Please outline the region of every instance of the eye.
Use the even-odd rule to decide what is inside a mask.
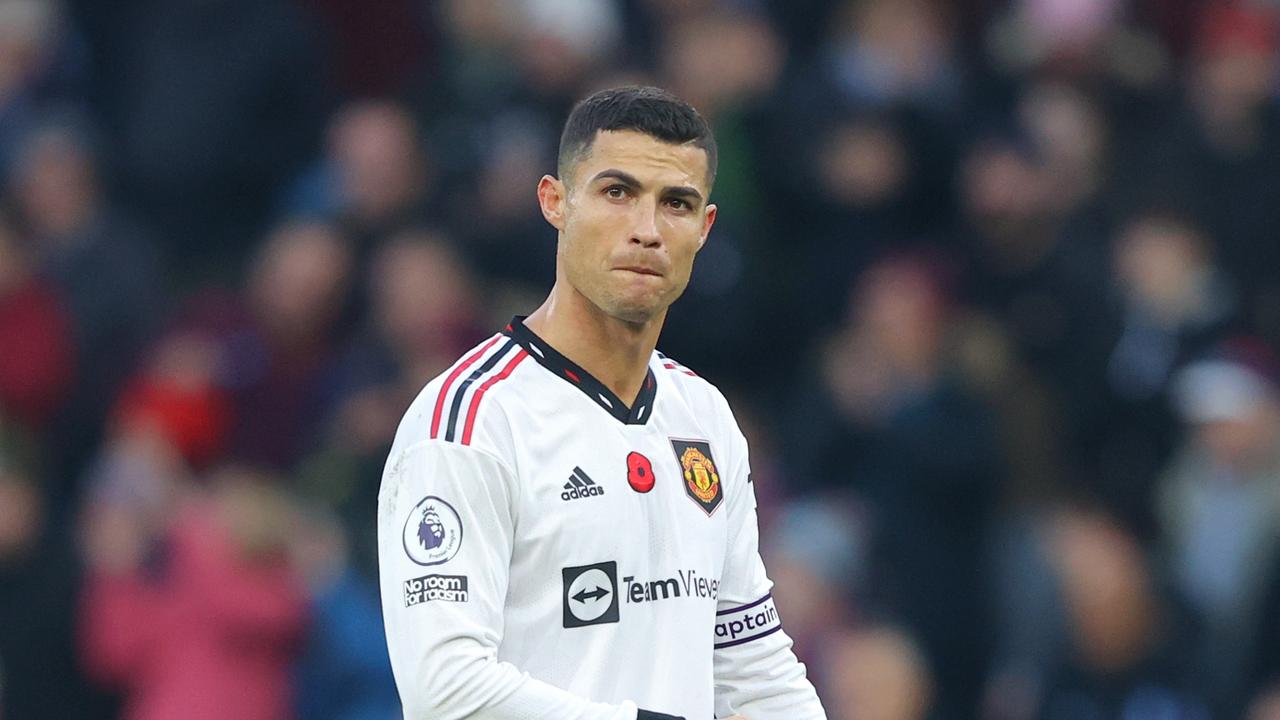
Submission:
[[[613,185],[608,187],[604,191],[605,195],[610,198],[616,200],[625,198],[627,193],[625,188],[620,185]]]
[[[683,211],[692,209],[691,204],[686,200],[679,198],[672,198],[667,201],[669,206],[676,210]]]

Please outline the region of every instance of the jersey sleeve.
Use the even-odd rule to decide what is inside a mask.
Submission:
[[[631,701],[616,705],[593,702],[536,679],[509,663],[497,660],[497,651],[503,636],[503,608],[507,589],[518,495],[514,474],[498,457],[473,447],[429,439],[392,454],[385,469],[379,498],[378,533],[380,588],[390,657],[406,720],[530,720],[553,717],[568,720],[636,720],[638,709]]]
[[[792,652],[792,640],[784,633],[771,593],[772,585],[758,551],[758,527],[754,487],[751,482],[746,440],[736,428],[730,489],[726,499],[729,526],[727,555],[718,597],[713,664],[715,683],[715,704],[718,717],[739,714],[754,720],[825,720],[826,714],[806,673],[805,667]]]

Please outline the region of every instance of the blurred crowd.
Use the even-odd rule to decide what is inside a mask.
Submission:
[[[1280,717],[1280,124],[1280,4],[1256,0],[0,0],[0,718],[381,720],[400,716],[377,606],[374,509],[382,462],[401,413],[424,383],[514,315],[530,312],[553,281],[555,235],[539,215],[533,186],[554,167],[559,128],[574,100],[604,86],[659,83],[690,101],[710,120],[720,144],[719,220],[659,346],[728,392],[751,443],[765,552],[783,619],[834,720],[1275,720]]]

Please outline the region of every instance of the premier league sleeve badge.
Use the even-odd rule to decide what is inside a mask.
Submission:
[[[418,565],[427,566],[439,565],[452,559],[460,548],[463,535],[462,523],[458,514],[450,504],[437,496],[426,496],[413,509],[406,520],[402,535],[404,549],[409,558]]]

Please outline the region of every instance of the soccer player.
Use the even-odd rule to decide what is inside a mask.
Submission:
[[[724,398],[710,383],[654,349],[668,309],[686,287],[694,259],[716,219],[717,206],[707,203],[716,169],[716,145],[707,124],[688,104],[657,88],[630,87],[599,92],[576,105],[563,129],[556,177],[542,177],[536,191],[544,218],[559,232],[555,284],[543,305],[467,353],[421,392],[399,427],[383,476],[378,515],[381,596],[393,669],[407,718],[442,720],[706,720],[714,716],[766,720],[825,720],[825,712],[782,630],[757,548],[758,532],[746,443]]]

